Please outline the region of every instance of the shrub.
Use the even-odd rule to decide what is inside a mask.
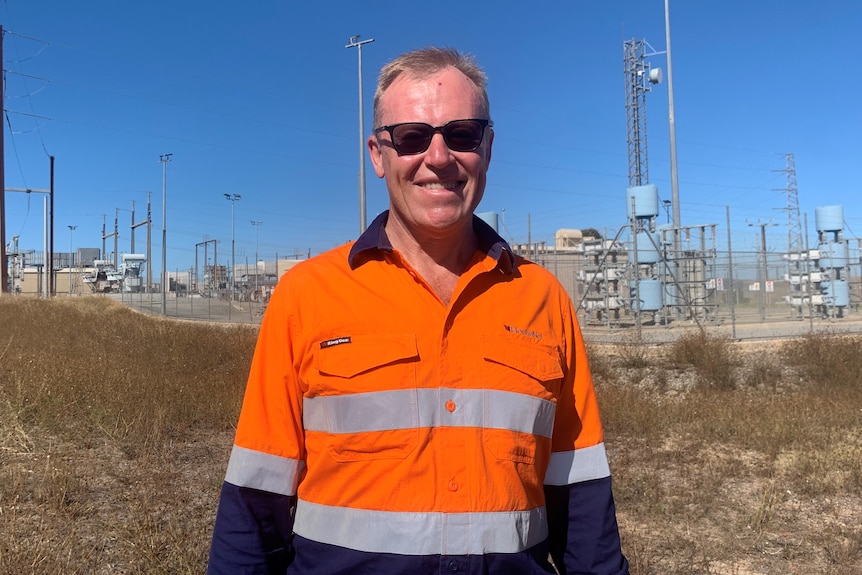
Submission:
[[[713,387],[721,389],[732,389],[736,386],[733,373],[734,359],[730,340],[725,337],[711,335],[702,330],[686,333],[674,341],[670,346],[668,357],[671,363],[679,367],[692,366],[697,373],[701,382]]]

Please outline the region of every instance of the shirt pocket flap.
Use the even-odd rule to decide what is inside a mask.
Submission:
[[[318,355],[318,370],[323,374],[347,378],[353,377],[364,372],[388,365],[408,361],[412,362],[418,359],[418,348],[415,334],[389,334],[385,335],[369,334],[348,337],[346,342],[320,349]]]
[[[564,376],[561,364],[560,355],[558,348],[537,343],[521,341],[518,337],[505,335],[485,336],[481,339],[482,350],[485,360],[509,367],[540,381],[548,381],[560,379]]]

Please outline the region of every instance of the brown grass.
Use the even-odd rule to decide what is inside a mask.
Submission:
[[[138,314],[101,297],[49,302],[16,298],[0,298],[0,574],[203,573],[214,516],[256,333],[253,328],[171,322]],[[624,546],[635,575],[842,573],[862,571],[862,337],[817,334],[779,345],[751,348],[701,334],[661,347],[634,347],[634,342],[590,350],[602,406]]]
[[[632,382],[631,371],[613,367],[627,360],[612,349],[592,349],[613,471],[618,512],[626,550],[637,575],[679,573],[775,574],[800,573],[837,574],[862,573],[862,361],[862,337],[815,334],[797,340],[756,348],[736,346],[728,341],[698,332],[654,352],[652,370],[664,372],[664,378],[644,377]]]
[[[203,573],[218,490],[221,484],[256,333],[254,329],[171,322],[140,315],[106,299],[93,297],[50,302],[20,298],[0,301],[0,573],[31,574],[82,573]]]

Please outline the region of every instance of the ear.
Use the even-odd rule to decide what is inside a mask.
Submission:
[[[379,142],[376,136],[373,135],[368,138],[367,143],[370,159],[374,168],[374,170],[378,178],[383,178],[385,174],[383,163],[382,152]]]
[[[487,141],[485,155],[485,159],[486,171],[490,164],[492,153],[492,147],[494,136],[494,132],[492,128],[487,128],[488,133],[486,137],[487,137]]]

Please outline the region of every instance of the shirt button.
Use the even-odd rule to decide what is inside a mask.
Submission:
[[[450,400],[446,402],[445,407],[450,413],[454,412],[457,406],[456,405],[454,401]]]
[[[454,492],[458,490],[459,487],[457,482],[454,480],[450,480],[448,484],[448,486],[449,490]]]
[[[454,561],[449,561],[448,566],[449,570],[452,572],[457,572],[459,568],[457,563]]]

